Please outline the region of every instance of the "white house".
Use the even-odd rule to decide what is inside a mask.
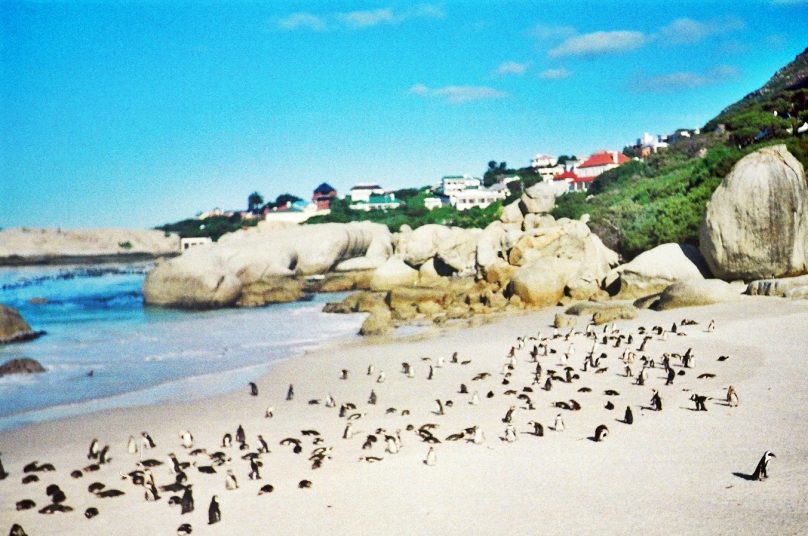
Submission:
[[[506,198],[507,194],[503,191],[493,191],[482,189],[470,189],[454,193],[450,200],[451,204],[458,210],[464,210],[476,207],[484,208],[495,202]]]
[[[371,196],[380,196],[385,195],[386,191],[379,184],[365,183],[361,183],[353,186],[349,192],[352,202],[368,202]]]
[[[442,179],[442,188],[443,194],[450,197],[455,193],[470,189],[479,189],[482,183],[481,179],[467,175],[460,176],[444,176]]]
[[[553,177],[565,171],[565,165],[552,165],[554,166],[536,168],[536,170],[543,181],[547,182],[553,179]]]
[[[389,194],[377,195],[370,195],[366,201],[356,201],[352,196],[352,202],[348,208],[352,210],[366,211],[367,212],[373,210],[387,210],[399,208],[402,203],[395,199],[395,193],[387,193]]]
[[[442,200],[438,197],[428,197],[424,199],[424,205],[426,209],[431,211],[436,208],[440,208],[443,204]]]
[[[555,166],[557,161],[556,157],[548,155],[540,154],[536,154],[531,161],[531,167],[536,168],[551,166]]]

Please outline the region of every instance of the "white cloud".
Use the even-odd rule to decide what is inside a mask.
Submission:
[[[662,43],[676,45],[697,43],[713,35],[717,35],[739,30],[744,28],[745,24],[742,20],[735,18],[730,18],[719,20],[715,20],[704,22],[688,18],[679,18],[660,29],[659,34]]]
[[[422,84],[416,84],[409,89],[410,94],[426,97],[431,97],[443,99],[452,104],[461,104],[475,101],[504,98],[509,94],[486,86],[448,86],[440,88],[430,88]]]
[[[734,66],[726,65],[720,65],[704,73],[686,72],[674,72],[640,79],[635,82],[633,90],[641,92],[663,93],[696,88],[736,79],[740,76],[740,70]]]
[[[278,26],[286,30],[306,29],[316,31],[323,31],[327,29],[327,24],[324,18],[305,12],[297,12],[299,13],[294,13],[278,21]]]
[[[494,72],[497,75],[503,76],[510,75],[522,75],[526,73],[529,68],[530,64],[528,63],[522,63],[511,61],[507,61],[502,63],[498,66]]]
[[[559,45],[549,51],[548,55],[553,58],[569,56],[587,56],[591,57],[634,50],[641,47],[649,41],[649,37],[642,32],[632,31],[600,31],[591,33],[573,36],[568,38]]]
[[[279,27],[286,30],[303,30],[322,31],[336,29],[348,29],[355,30],[369,28],[377,26],[398,24],[411,19],[435,19],[442,18],[446,15],[439,7],[425,4],[412,9],[404,11],[396,11],[392,8],[382,8],[370,10],[358,10],[347,12],[330,13],[322,15],[316,15],[306,12],[294,13],[277,21]]]
[[[567,78],[572,75],[572,72],[564,68],[557,69],[547,69],[539,74],[539,78],[550,80],[555,80]]]

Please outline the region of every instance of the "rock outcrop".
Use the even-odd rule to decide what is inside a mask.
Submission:
[[[808,275],[787,278],[757,280],[750,282],[747,286],[746,293],[752,295],[761,295],[770,296],[789,297],[806,292],[799,289],[808,289]]]
[[[44,334],[44,332],[32,330],[29,324],[23,319],[18,310],[0,304],[0,344],[32,340]]]
[[[0,377],[13,374],[28,374],[45,372],[46,370],[38,361],[28,358],[11,359],[0,366]]]
[[[755,279],[795,276],[808,273],[808,186],[803,167],[787,150],[783,144],[758,150],[742,158],[722,181],[709,201],[700,232],[700,249],[712,273],[717,277],[727,280],[741,279],[747,281]]]
[[[155,230],[119,229],[86,229],[72,230],[33,228],[12,228],[0,230],[0,265],[20,265],[24,264],[97,262],[119,260],[143,259],[177,255],[180,251],[180,241],[178,235]]]
[[[735,301],[742,299],[740,288],[718,279],[706,279],[681,282],[671,285],[658,295],[652,298],[645,298],[634,303],[639,308],[650,308],[654,310],[666,310],[675,308],[696,306]]]
[[[419,276],[419,272],[404,262],[401,258],[394,256],[387,260],[383,265],[376,269],[370,281],[370,289],[376,291],[383,291],[402,286],[413,286],[418,280]]]
[[[218,243],[191,249],[179,257],[159,263],[146,276],[143,289],[145,302],[149,304],[193,308],[210,308],[236,305],[257,306],[272,302],[298,299],[301,293],[297,285],[289,282],[287,278],[327,273],[348,259],[363,258],[365,263],[380,266],[391,252],[390,234],[385,226],[366,222],[343,224],[328,224],[297,226],[265,225],[263,221],[257,227],[225,235]]]
[[[656,247],[640,254],[630,262],[616,267],[606,278],[606,286],[621,299],[637,298],[658,293],[674,283],[682,281],[703,279],[710,274],[706,264],[697,247],[686,244],[668,243]]]

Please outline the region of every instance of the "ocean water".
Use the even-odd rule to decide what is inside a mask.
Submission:
[[[342,295],[314,295],[308,301],[273,305],[256,309],[233,309],[199,312],[178,311],[144,306],[141,289],[148,263],[94,266],[0,268],[0,303],[17,308],[33,329],[47,331],[46,335],[30,342],[0,346],[0,363],[15,358],[29,357],[38,360],[48,371],[43,374],[0,376],[0,431],[34,423],[111,408],[204,397],[238,389],[267,372],[273,363],[339,339],[354,339],[365,315],[338,315],[321,313],[324,302],[342,299]]]

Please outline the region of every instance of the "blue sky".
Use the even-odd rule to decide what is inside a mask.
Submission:
[[[286,191],[305,197],[324,180],[344,193],[354,182],[375,181],[392,188],[433,184],[444,174],[482,173],[492,158],[521,168],[537,153],[586,155],[601,148],[620,149],[645,132],[660,133],[702,125],[724,107],[758,87],[808,45],[808,2],[798,0],[546,2],[488,1],[403,2],[381,0],[377,2],[0,2],[0,226],[148,227],[188,217],[213,207],[240,208],[254,189],[270,199]]]

